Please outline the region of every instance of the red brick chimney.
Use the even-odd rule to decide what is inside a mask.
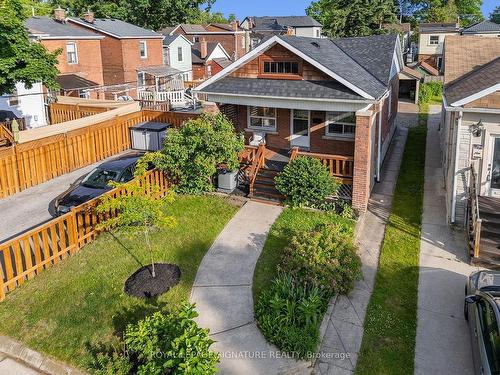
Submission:
[[[205,38],[202,38],[200,42],[200,57],[203,59],[207,58],[208,52],[207,42]]]
[[[59,7],[54,10],[54,19],[60,22],[64,22],[66,17],[65,10]]]
[[[295,35],[294,30],[292,27],[287,27],[286,34],[287,35]]]
[[[230,25],[233,31],[238,31],[239,22],[238,20],[234,20],[230,22]]]
[[[87,11],[84,15],[84,20],[89,23],[94,23],[94,13],[92,11],[88,10]]]

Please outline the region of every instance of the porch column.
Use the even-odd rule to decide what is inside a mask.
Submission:
[[[365,212],[367,208],[373,175],[372,166],[372,142],[374,127],[374,123],[373,119],[374,115],[372,111],[358,111],[356,114],[356,122],[355,145],[354,156],[353,179],[353,185],[352,206],[360,212]]]

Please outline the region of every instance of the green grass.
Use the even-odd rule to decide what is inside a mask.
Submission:
[[[426,126],[422,124],[426,116],[421,116],[419,121],[420,125],[410,129],[397,182],[393,203],[392,212],[389,219],[381,252],[375,286],[368,308],[365,320],[364,334],[356,371],[357,375],[372,374],[414,374],[414,358],[417,316],[417,306],[421,220],[423,205],[424,170],[425,160]]]
[[[175,263],[180,266],[182,274],[180,283],[165,294],[155,300],[147,301],[129,297],[123,293],[124,280],[142,265],[149,264],[149,254],[141,236],[132,237],[121,234],[116,238],[107,233],[101,235],[92,243],[86,246],[77,254],[68,258],[52,269],[46,271],[8,295],[5,301],[0,304],[0,332],[19,340],[30,347],[80,367],[85,367],[91,357],[88,347],[115,342],[128,323],[134,322],[159,309],[169,309],[188,297],[200,262],[218,234],[238,209],[221,198],[207,196],[203,197],[178,196],[168,212],[177,218],[178,224],[174,229],[155,232],[151,240],[156,246],[156,261]]]
[[[258,260],[254,274],[253,281],[253,292],[254,302],[256,302],[261,291],[265,288],[270,286],[272,281],[277,274],[277,267],[280,261],[284,248],[288,245],[293,233],[299,230],[310,230],[314,228],[319,224],[332,223],[342,223],[353,230],[354,221],[343,218],[333,213],[322,212],[299,208],[291,208],[287,207],[282,213],[271,228],[262,252]]]

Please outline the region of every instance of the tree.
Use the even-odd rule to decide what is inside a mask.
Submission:
[[[52,53],[48,52],[42,44],[30,41],[28,33],[24,27],[23,23],[26,18],[26,9],[20,0],[0,0],[0,94],[7,93],[12,93],[17,82],[23,82],[27,88],[31,88],[34,83],[41,82],[50,89],[54,89],[59,88],[56,79],[58,73],[57,66],[57,55],[61,52],[58,50]]]
[[[150,153],[140,159],[136,169],[137,173],[142,173],[149,162],[166,172],[176,184],[175,190],[182,193],[198,194],[213,190],[212,177],[216,174],[218,165],[224,164],[228,170],[234,170],[239,168],[238,154],[244,148],[244,140],[242,136],[236,134],[232,123],[222,114],[213,115],[204,114],[199,117],[185,122],[180,129],[169,129],[162,152]]]
[[[141,185],[134,181],[125,185],[116,183],[112,183],[113,187],[118,187],[122,186],[126,190],[126,194],[114,196],[112,195],[104,195],[100,203],[97,207],[97,212],[102,215],[106,215],[110,212],[118,212],[116,216],[107,218],[99,224],[98,229],[103,230],[109,230],[115,228],[119,228],[135,232],[142,232],[150,254],[152,269],[152,277],[155,278],[155,268],[153,248],[150,239],[150,232],[155,229],[162,228],[170,228],[176,225],[175,218],[166,214],[167,205],[173,201],[174,197],[173,193],[169,192],[162,198],[158,198],[158,187],[148,183]]]
[[[490,15],[490,20],[493,22],[500,24],[500,6],[497,6],[492,12]]]
[[[383,33],[382,24],[388,22],[395,22],[397,11],[394,0],[377,0],[373,1],[367,0],[318,0],[312,2],[310,6],[306,9],[306,13],[323,24],[325,33],[331,37],[362,36]]]
[[[458,17],[460,18],[460,22],[463,27],[480,21],[484,19],[481,9],[482,0],[411,0],[413,7],[413,16],[420,21],[431,22],[456,22]]]

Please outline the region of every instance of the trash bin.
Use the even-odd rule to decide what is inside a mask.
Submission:
[[[235,190],[237,186],[237,180],[238,172],[237,170],[233,171],[228,171],[224,169],[220,170],[219,169],[218,180],[218,187],[219,189],[229,193]]]
[[[170,124],[154,122],[142,122],[130,128],[131,136],[132,148],[136,150],[152,151],[156,151],[160,150],[163,146],[163,142],[166,136],[167,130],[170,126]]]

